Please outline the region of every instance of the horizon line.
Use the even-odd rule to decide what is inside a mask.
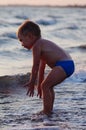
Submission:
[[[38,7],[84,7],[85,9],[86,5],[86,4],[84,5],[77,4],[71,5],[72,4],[66,5],[47,5],[49,4],[45,5],[40,5],[42,4],[38,5],[31,5],[27,4],[29,5],[25,4],[9,4],[5,5],[4,4],[0,5],[1,6],[25,6]]]

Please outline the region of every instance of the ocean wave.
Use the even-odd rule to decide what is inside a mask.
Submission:
[[[74,25],[72,25],[70,26],[58,28],[58,30],[66,30],[64,29],[71,30],[78,30],[79,29],[78,26]]]
[[[5,20],[0,20],[0,27],[9,27],[9,23]]]
[[[22,21],[19,21],[19,23],[17,19],[17,21],[13,20],[12,21],[0,20],[0,27],[3,28],[3,27],[7,28],[8,27],[9,29],[9,26],[17,26],[21,25]]]
[[[22,74],[7,76],[9,75],[5,76],[1,76],[0,79],[0,88],[5,87],[14,86],[19,85],[19,86],[25,83],[29,80],[30,74],[31,73],[26,73],[28,74]],[[86,71],[82,71],[84,70],[81,71],[77,73],[73,74],[74,75],[70,77],[69,80],[69,81],[76,82],[74,81],[78,82],[82,82],[85,83],[86,81]]]
[[[24,15],[16,15],[15,17],[18,19],[26,19],[24,20],[28,19],[28,17]]]
[[[78,30],[80,28],[76,25],[72,25],[70,26],[64,27],[66,26],[62,27],[59,27],[58,30],[66,30],[64,29],[71,30]]]
[[[1,44],[5,44],[9,43],[9,39],[4,37],[3,39],[2,35],[0,35],[0,46]]]
[[[37,20],[36,22],[41,25],[46,25],[44,26],[52,25],[56,24],[56,20],[49,20],[39,19],[41,20]]]
[[[53,15],[48,15],[48,17],[55,19],[59,19],[63,18],[63,16],[59,16],[55,15],[57,16]]]
[[[14,24],[15,26],[19,26],[23,23],[21,22],[15,22]]]
[[[86,49],[86,45],[81,45],[77,47],[80,49]]]
[[[3,33],[2,36],[5,37],[12,38],[13,39],[17,39],[16,33],[12,32],[5,32],[7,33]]]
[[[30,75],[30,73],[28,73],[24,75],[20,75],[6,76],[1,76],[0,79],[0,93],[8,93],[9,95],[10,91],[12,91],[12,90],[17,88],[18,90],[18,87],[23,87],[23,85],[27,82],[28,82]]]
[[[70,26],[65,28],[65,29],[74,30],[78,30],[79,29],[78,26],[74,25],[72,25]]]
[[[30,75],[30,73],[26,73],[28,74],[24,74],[20,75],[22,74],[14,75],[9,76],[9,75],[4,76],[0,76],[0,86],[6,86],[4,85],[8,86],[13,83],[15,82],[17,84],[22,84],[26,82]]]
[[[86,50],[86,45],[79,45],[81,46],[71,47],[69,48],[74,49],[78,49],[83,51],[84,53]]]
[[[79,71],[74,73],[69,79],[68,77],[68,82],[79,83],[86,83],[86,71],[84,70],[79,70]]]

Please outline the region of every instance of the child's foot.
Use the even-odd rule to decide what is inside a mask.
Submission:
[[[43,115],[44,113],[42,109],[41,111],[36,114],[38,115]]]
[[[31,120],[32,121],[41,121],[46,122],[44,121],[49,120],[49,116],[43,113],[43,111],[40,112],[32,115]]]
[[[37,121],[42,121],[44,126],[52,126],[56,124],[50,120],[50,117],[44,114],[43,115],[39,115],[36,120]]]
[[[31,118],[31,121],[42,121],[48,116],[43,114],[44,113],[40,114],[39,113],[37,114],[33,114]]]

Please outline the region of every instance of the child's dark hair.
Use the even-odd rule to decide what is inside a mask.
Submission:
[[[30,32],[34,35],[38,37],[41,37],[41,31],[39,26],[35,23],[29,20],[27,20],[22,24],[21,25],[18,30],[17,34],[20,34],[24,36],[28,34],[28,32]]]

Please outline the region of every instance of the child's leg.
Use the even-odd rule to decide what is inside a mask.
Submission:
[[[43,110],[45,114],[49,115],[51,113],[53,104],[54,96],[53,90],[51,95],[51,90],[50,89],[54,87],[56,85],[60,83],[67,77],[66,74],[63,69],[59,66],[57,67],[58,66],[54,67],[47,77],[42,83],[42,87],[43,97],[43,105],[44,109]]]
[[[53,87],[51,88],[50,89],[51,96],[52,100],[52,109],[53,111],[53,106],[55,97],[55,93]]]

